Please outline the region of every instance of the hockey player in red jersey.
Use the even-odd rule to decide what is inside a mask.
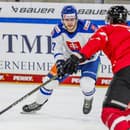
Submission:
[[[91,37],[89,40],[81,50],[80,53],[73,53],[69,59],[66,62],[63,67],[63,70],[67,73],[73,73],[77,67],[79,63],[84,61],[84,60],[88,59],[94,54],[100,50],[102,50],[107,56],[111,62],[114,75],[106,93],[105,98],[103,104],[101,116],[102,121],[109,129],[110,130],[130,130],[130,120],[128,120],[127,116],[130,115],[130,108],[128,104],[129,104],[130,100],[130,28],[127,24],[127,16],[128,12],[126,8],[123,6],[113,6],[108,10],[107,14],[106,21],[108,24],[103,26],[96,31]]]

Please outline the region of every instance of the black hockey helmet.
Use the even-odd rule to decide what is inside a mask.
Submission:
[[[116,24],[127,23],[127,13],[128,13],[127,9],[123,6],[112,6],[108,11],[107,13],[106,22],[112,24]]]

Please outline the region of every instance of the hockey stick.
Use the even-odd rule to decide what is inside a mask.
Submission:
[[[24,95],[24,96],[17,100],[7,107],[1,111],[0,110],[0,115],[12,108],[14,106],[21,102],[21,101],[25,99],[31,95],[35,92],[40,88],[51,82],[53,80],[54,80],[59,76],[55,75],[57,76],[54,76],[48,80],[44,83],[40,85],[28,93]]]

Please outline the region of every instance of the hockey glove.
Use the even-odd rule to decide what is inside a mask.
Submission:
[[[63,78],[65,74],[64,67],[63,68],[65,61],[63,60],[58,60],[56,63],[57,70],[57,74],[59,78]]]
[[[70,74],[77,73],[79,63],[84,62],[86,60],[85,56],[82,55],[82,54],[75,52],[77,53],[75,53],[70,56],[71,57],[67,59],[64,65],[64,69],[65,73]]]

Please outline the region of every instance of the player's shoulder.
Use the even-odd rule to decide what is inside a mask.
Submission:
[[[63,23],[61,21],[59,24],[55,25],[51,33],[52,37],[56,37],[60,35],[62,33],[63,29]]]
[[[102,31],[106,31],[106,32],[114,29],[114,26],[111,24],[106,24],[102,26],[97,30]]]
[[[83,32],[91,32],[89,31],[95,32],[98,28],[98,27],[93,21],[89,20],[80,20],[79,19],[78,24],[80,28]]]

